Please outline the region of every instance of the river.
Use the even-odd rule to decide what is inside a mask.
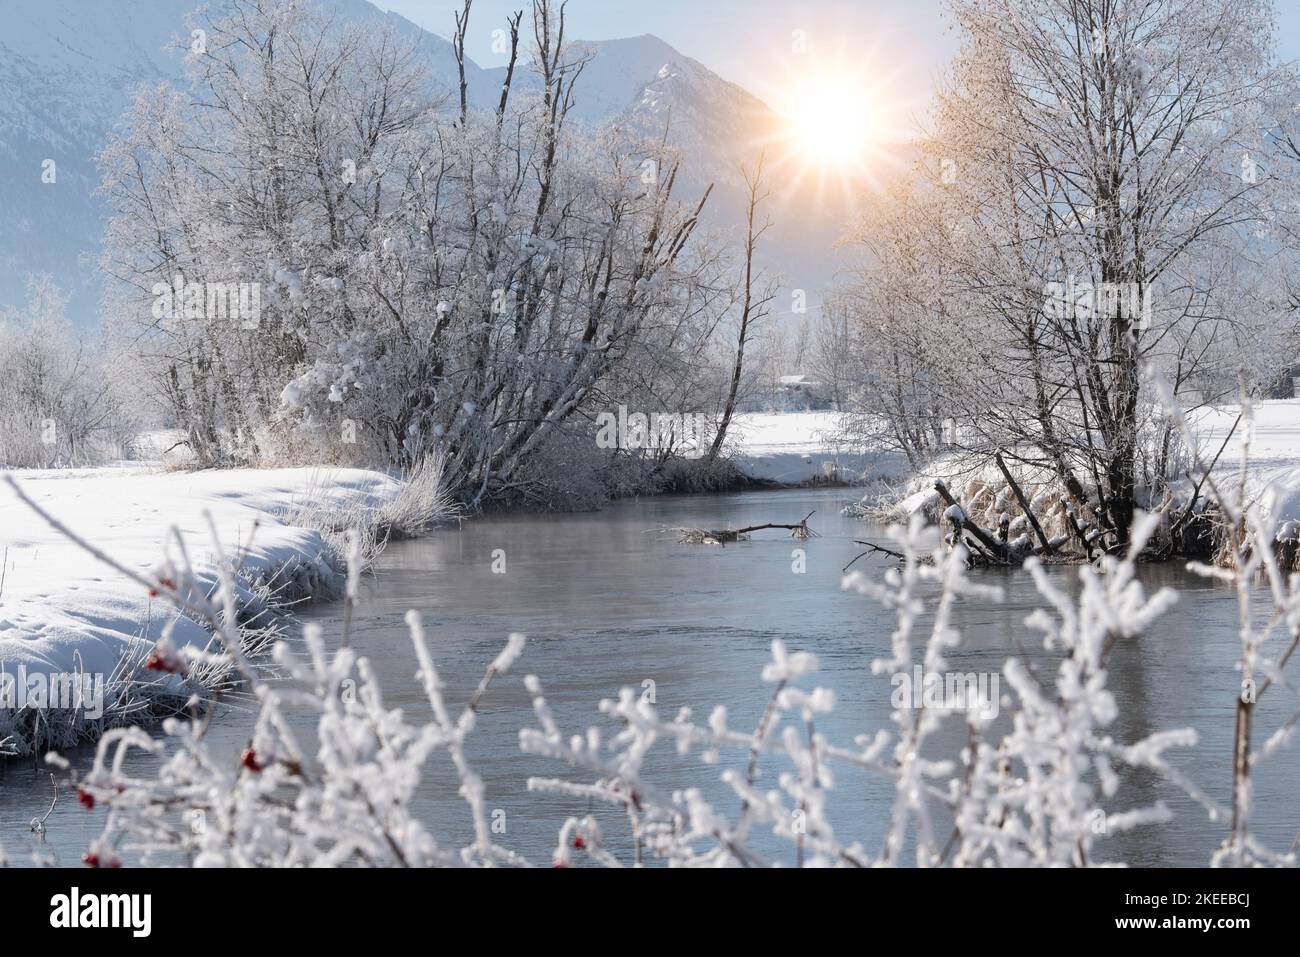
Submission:
[[[774,638],[819,657],[818,683],[835,691],[836,709],[817,724],[832,742],[848,747],[859,734],[891,727],[889,678],[871,675],[870,662],[886,654],[894,618],[859,593],[840,589],[841,569],[859,550],[852,538],[883,539],[884,530],[840,515],[852,490],[822,489],[652,498],[618,502],[597,513],[571,515],[492,515],[389,547],[364,585],[351,644],[372,660],[388,701],[423,721],[424,702],[403,617],[409,607],[421,610],[452,704],[463,705],[512,630],[530,636],[523,658],[489,690],[466,753],[486,784],[488,807],[505,813],[501,843],[545,865],[565,817],[587,813],[585,802],[526,791],[527,776],[565,774],[565,768],[519,752],[517,730],[535,724],[521,676],[536,673],[561,724],[570,733],[609,723],[596,712],[597,702],[625,686],[652,691],[663,716],[689,705],[701,722],[716,704],[726,704],[734,729],[753,728],[771,690],[758,678]],[[1194,726],[1202,738],[1197,748],[1172,752],[1179,767],[1223,804],[1228,800],[1237,654],[1234,595],[1172,565],[1143,568],[1144,583],[1177,587],[1181,600],[1149,633],[1114,648],[1109,681],[1122,713],[1111,729],[1116,741],[1131,742],[1157,729]],[[102,824],[102,810],[85,811],[66,790],[49,816],[43,841],[30,832],[29,821],[46,813],[52,793],[47,775],[25,760],[0,764],[0,840],[14,865],[30,864],[33,851],[61,864],[74,864]],[[1175,813],[1174,821],[1106,839],[1098,845],[1100,858],[1141,866],[1203,866],[1223,833],[1179,790],[1138,771],[1125,774],[1115,810],[1163,798]],[[1020,624],[1041,603],[1024,572],[981,571],[977,578],[1006,587],[1005,602],[965,601],[957,611],[963,646],[949,657],[953,670],[996,673],[1007,656],[1025,653],[1050,670],[1053,661]],[[839,768],[828,807],[839,838],[860,839],[875,853],[894,797],[891,781]],[[1256,776],[1256,832],[1273,849],[1286,850],[1300,825],[1295,803],[1300,767],[1293,748],[1274,757]],[[441,841],[466,842],[469,823],[448,757],[438,752],[427,766],[415,810]],[[723,766],[743,767],[743,755],[711,766],[662,744],[647,764],[663,790],[699,786],[731,815],[737,802],[717,780]],[[781,531],[760,531],[751,541],[722,547],[679,545],[673,528],[792,523],[815,509],[809,524],[821,536],[800,544]],[[248,737],[249,716],[229,711],[214,723],[213,739],[234,755]],[[321,623],[333,643],[342,631],[340,604],[310,607],[301,617]],[[1263,727],[1272,730],[1284,717],[1280,692],[1257,710]],[[625,818],[607,816],[608,839],[616,850],[625,838]],[[854,567],[880,577],[891,560],[873,555]],[[937,740],[934,756],[960,748],[956,736]],[[789,846],[758,838],[761,849],[791,857]],[[1051,574],[1071,588],[1078,570],[1062,567]],[[89,749],[70,754],[74,766],[88,765]]]

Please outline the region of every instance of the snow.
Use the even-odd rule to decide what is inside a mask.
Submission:
[[[215,555],[206,515],[210,514],[226,554],[248,552],[241,566],[248,571],[274,570],[294,560],[320,563],[326,548],[320,533],[288,523],[298,507],[323,503],[339,508],[376,506],[396,495],[400,483],[380,473],[358,470],[240,470],[169,473],[138,467],[8,473],[30,497],[67,526],[128,567],[147,574],[159,565],[169,528],[177,528],[198,571],[214,569]],[[7,483],[0,482],[0,551],[4,569],[0,597],[0,666],[13,673],[19,664],[29,671],[110,673],[124,653],[148,652],[171,616],[140,587],[70,543],[16,497]],[[209,634],[197,623],[181,619],[172,634],[174,644],[207,644]]]
[[[1247,489],[1252,500],[1272,496],[1264,509],[1282,524],[1294,521],[1300,529],[1300,399],[1258,401],[1253,406],[1254,425],[1250,435]],[[1208,464],[1223,449],[1214,468],[1214,480],[1224,488],[1236,488],[1246,430],[1244,423],[1233,432],[1233,425],[1241,410],[1237,404],[1206,407],[1188,415],[1188,420],[1199,443],[1202,460]],[[892,506],[896,517],[918,513],[939,516],[938,497],[931,485],[935,476],[951,480],[956,476],[966,478],[981,474],[982,456],[953,452],[945,453],[921,475],[914,476],[908,487],[909,493]],[[1041,513],[1045,502],[1059,493],[1051,483],[1033,496],[1033,506]],[[792,421],[785,427],[793,442],[798,427]],[[865,497],[862,504],[876,504],[873,496]],[[768,416],[772,419],[794,419],[798,416]],[[985,477],[994,481],[990,472]]]
[[[1238,405],[1226,405],[1198,411],[1189,417],[1193,430],[1201,442],[1201,455],[1207,463],[1224,447],[1214,471],[1216,481],[1226,481],[1233,487],[1240,467],[1243,442],[1249,441],[1249,476],[1247,482],[1248,493],[1253,499],[1271,495],[1273,500],[1265,509],[1281,523],[1300,520],[1300,399],[1257,401],[1253,407],[1253,425],[1248,436],[1243,422],[1222,446],[1241,410]]]
[[[737,465],[748,477],[792,484],[826,480],[829,475],[838,474],[841,481],[853,481],[902,472],[902,457],[887,453],[863,451],[841,435],[846,416],[830,410],[782,413],[743,413],[734,417],[730,434],[737,447]]]
[[[1250,444],[1250,463],[1252,470],[1267,471],[1281,466],[1300,467],[1300,399],[1285,399],[1254,402],[1254,424]],[[1202,442],[1202,454],[1208,461],[1219,449],[1241,410],[1238,405],[1222,405],[1198,411],[1189,416],[1194,431]],[[1217,469],[1235,470],[1239,467],[1244,428],[1240,425],[1220,457]]]

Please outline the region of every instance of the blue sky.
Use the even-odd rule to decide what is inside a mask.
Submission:
[[[572,38],[599,40],[653,33],[729,80],[740,83],[761,97],[767,95],[782,81],[783,67],[790,57],[795,31],[802,31],[810,54],[849,60],[865,69],[886,71],[928,90],[937,69],[949,58],[957,45],[940,16],[944,0],[570,0],[568,11]],[[475,0],[467,46],[473,60],[488,67],[504,60],[491,51],[492,31],[501,26],[507,13],[527,5],[523,0]],[[454,28],[453,12],[461,7],[459,0],[371,0],[378,6],[398,13],[425,28],[447,37]]]
[[[850,61],[893,78],[903,96],[929,90],[935,76],[957,48],[943,16],[944,0],[570,0],[568,11],[573,38],[599,40],[653,33],[723,76],[768,99],[783,80],[794,30],[805,31],[809,52]],[[468,45],[472,58],[487,67],[502,60],[491,49],[492,31],[502,24],[507,13],[527,5],[526,0],[475,0]],[[384,9],[393,10],[425,28],[449,37],[460,0],[371,0]],[[1300,58],[1300,0],[1277,0],[1280,24],[1279,49],[1284,58]]]

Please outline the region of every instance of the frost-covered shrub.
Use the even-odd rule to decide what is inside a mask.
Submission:
[[[568,428],[556,431],[521,468],[511,489],[500,499],[504,504],[551,511],[579,511],[599,508],[610,500],[639,495],[698,492],[737,487],[745,481],[732,461],[724,456],[710,462],[707,456],[687,457],[675,452],[650,449],[599,448],[590,429]]]
[[[1118,711],[1106,684],[1106,654],[1115,640],[1139,634],[1174,598],[1167,589],[1148,597],[1135,577],[1132,553],[1081,569],[1082,591],[1072,600],[1030,565],[1047,606],[1026,621],[1060,657],[1054,675],[1034,674],[1015,657],[1002,667],[1011,692],[999,702],[1010,721],[995,723],[983,707],[896,707],[893,729],[867,729],[847,747],[818,731],[818,717],[835,708],[833,693],[815,685],[817,659],[776,642],[761,676],[768,700],[756,728],[734,729],[724,705],[698,721],[689,708],[664,717],[633,688],[598,706],[609,725],[574,733],[559,727],[536,676],[523,679],[533,699],[535,726],[520,730],[520,748],[568,770],[527,779],[528,789],[574,799],[575,815],[560,822],[552,861],[530,862],[498,843],[486,812],[488,795],[464,748],[482,700],[524,653],[524,637],[513,634],[467,703],[457,709],[446,698],[417,613],[406,616],[429,716],[387,706],[368,661],[346,646],[328,653],[319,627],[306,628],[304,656],[278,642],[274,654],[281,678],[268,682],[246,660],[227,621],[235,583],[228,575],[206,604],[164,585],[164,595],[210,617],[225,650],[215,655],[188,650],[166,658],[180,674],[220,659],[244,676],[261,712],[248,747],[235,759],[215,755],[205,740],[208,720],[201,714],[168,720],[162,740],[135,729],[116,729],[100,740],[93,768],[75,781],[82,803],[108,808],[104,830],[87,851],[87,861],[102,866],[135,859],[233,866],[332,865],[412,866],[577,865],[757,866],[773,864],[859,866],[904,864],[907,852],[918,866],[1088,866],[1103,862],[1107,836],[1169,819],[1164,804],[1120,811],[1123,767],[1148,769],[1183,787],[1219,821],[1227,815],[1178,771],[1167,752],[1197,743],[1189,730],[1160,731],[1136,742],[1116,742],[1107,731]],[[874,596],[897,616],[889,656],[873,664],[878,673],[942,672],[961,639],[955,613],[965,596],[996,597],[997,589],[972,581],[960,549],[949,551],[920,522],[893,534],[906,561],[879,583],[852,575],[844,583]],[[426,760],[436,751],[446,752],[456,768],[473,838],[462,847],[443,847],[410,810]],[[851,838],[858,822],[830,819],[826,804],[839,767],[865,770],[892,782],[896,797],[879,847]],[[658,747],[716,766],[734,801],[729,807],[648,773],[645,759]],[[1218,861],[1294,863],[1294,854],[1267,851],[1250,837],[1245,803]],[[965,745],[955,755],[933,755],[939,728],[952,721],[965,728]],[[286,719],[292,709],[318,715],[313,743],[300,742]],[[130,773],[122,757],[134,748],[156,755],[155,770]],[[616,834],[590,809],[593,802],[611,807],[628,821]],[[1251,669],[1272,668],[1251,646]],[[1285,734],[1269,740],[1261,756],[1285,744]],[[356,574],[349,575],[349,601],[356,596]]]

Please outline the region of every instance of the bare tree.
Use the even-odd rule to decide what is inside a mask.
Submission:
[[[747,187],[746,228],[741,303],[736,347],[728,389],[721,416],[708,456],[710,462],[715,461],[722,447],[733,416],[744,370],[745,352],[756,326],[768,313],[767,307],[775,296],[775,285],[755,270],[754,255],[756,247],[772,224],[765,214],[761,224],[758,219],[759,208],[770,195],[763,184],[764,158],[761,154],[753,171],[742,165],[742,173]]]

